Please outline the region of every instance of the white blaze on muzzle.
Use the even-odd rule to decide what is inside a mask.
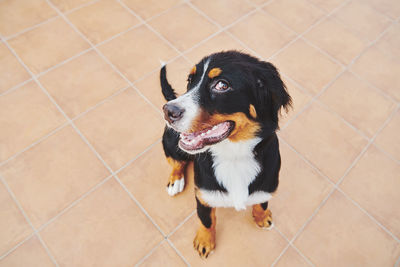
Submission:
[[[199,91],[202,84],[205,76],[207,72],[210,60],[210,57],[204,64],[203,68],[203,72],[201,78],[197,84],[193,88],[193,89],[187,92],[178,98],[168,102],[168,104],[175,105],[184,110],[183,116],[180,120],[176,121],[170,126],[174,129],[179,132],[187,132],[189,131],[193,121],[199,114],[200,110],[199,101]]]

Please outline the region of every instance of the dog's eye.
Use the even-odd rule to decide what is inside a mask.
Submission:
[[[228,83],[227,82],[223,80],[221,80],[217,81],[213,86],[212,89],[217,92],[222,93],[220,92],[224,92],[226,91],[230,88]]]

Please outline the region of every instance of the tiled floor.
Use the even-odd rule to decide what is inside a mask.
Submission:
[[[190,1],[88,0],[2,0],[0,7],[0,266],[202,266],[392,266],[400,263],[400,1],[396,0],[194,0]],[[282,116],[280,132],[282,167],[278,192],[270,203],[276,226],[272,231],[260,231],[252,221],[249,211],[239,212],[229,209],[218,209],[217,249],[205,262],[193,251],[192,242],[197,224],[193,189],[193,174],[189,171],[188,187],[181,195],[171,198],[164,191],[170,169],[163,155],[160,139],[164,124],[160,111],[163,102],[158,81],[159,60],[168,62],[168,77],[179,92],[184,92],[186,75],[193,64],[209,53],[229,49],[238,49],[272,62],[279,68],[294,100],[294,109]]]

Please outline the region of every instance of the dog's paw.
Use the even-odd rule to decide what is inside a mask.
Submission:
[[[206,229],[200,228],[197,233],[193,242],[194,247],[195,249],[199,254],[201,258],[205,259],[210,255],[208,254],[212,253],[215,247],[215,231],[210,230]]]
[[[183,191],[185,185],[185,181],[183,177],[182,178],[172,181],[170,181],[167,185],[166,189],[169,195],[172,196],[173,196]]]
[[[253,217],[255,222],[258,227],[264,229],[268,230],[272,229],[274,225],[272,219],[272,214],[270,210],[268,208],[262,216],[256,216],[259,214],[254,214],[253,212]]]

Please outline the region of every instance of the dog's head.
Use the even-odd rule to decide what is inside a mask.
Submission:
[[[249,55],[234,51],[227,51],[213,54],[201,60],[191,71],[188,77],[187,92],[179,97],[167,103],[163,108],[167,125],[180,133],[179,147],[186,152],[193,154],[203,152],[209,147],[225,139],[235,142],[245,141],[257,137],[264,137],[274,132],[278,127],[278,117],[281,107],[287,108],[291,104],[291,99],[277,70],[271,63],[261,61]]]

